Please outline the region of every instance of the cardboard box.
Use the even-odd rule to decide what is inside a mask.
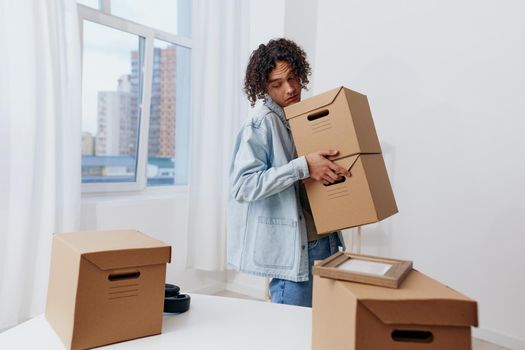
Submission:
[[[327,185],[309,178],[304,183],[314,219],[315,225],[318,233],[332,232],[341,229],[377,222],[397,213],[397,208],[382,155],[378,154],[359,154],[333,161],[351,171],[352,177],[342,178],[345,181]]]
[[[477,303],[465,296],[417,271],[412,270],[398,289],[387,288],[314,276],[312,340],[312,350],[338,349],[353,350],[392,350],[396,349],[411,350],[462,350],[471,349],[471,326],[477,326]]]
[[[108,231],[55,234],[53,238],[51,266],[45,315],[49,322],[68,349],[84,349],[122,341],[161,333],[162,322],[166,265],[171,259],[171,247],[140,232],[131,230]]]
[[[326,186],[312,179],[305,180],[305,185],[317,231],[320,234],[380,221],[398,212],[381,151],[375,128],[366,96],[343,87],[340,87],[284,108],[291,130],[298,157],[322,150],[335,149],[340,152],[329,159],[351,171],[352,176],[341,182]]]
[[[340,87],[291,105],[284,109],[286,118],[289,123],[298,155],[300,156],[326,149],[337,149],[340,153],[331,159],[338,159],[361,153],[381,153],[381,150],[366,95],[358,93],[344,87]]]

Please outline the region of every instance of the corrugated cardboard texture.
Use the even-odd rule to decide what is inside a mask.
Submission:
[[[162,242],[149,237],[137,231],[124,230],[122,231],[82,232],[55,235],[53,239],[52,265],[51,270],[46,311],[46,317],[66,346],[71,349],[85,349],[130,339],[161,333],[166,264],[171,258],[171,247]]]
[[[305,181],[305,186],[312,211],[316,228],[319,233],[325,233],[375,222],[397,213],[397,208],[382,156],[378,154],[362,154],[341,159],[334,162],[352,171],[352,176],[347,178],[342,182],[327,186],[318,181],[310,180]]]
[[[335,99],[342,89],[342,87],[339,87],[307,99],[301,101],[301,102],[290,105],[285,108],[285,115],[288,120],[307,113],[320,109],[329,105],[333,103]]]
[[[374,207],[376,211],[376,216],[378,221],[393,215],[398,212],[397,206],[389,179],[386,167],[382,155],[378,154],[372,154],[370,155],[362,155],[360,157],[368,184],[369,189],[374,203]]]
[[[45,316],[68,349],[71,345],[74,322],[75,303],[76,297],[78,276],[81,257],[62,240],[54,237],[52,244],[52,252],[49,281]]]
[[[134,230],[113,230],[111,231],[102,231],[63,233],[56,236],[65,241],[74,250],[81,254],[105,251],[125,250],[164,247],[169,247],[165,243]]]
[[[137,266],[144,266],[162,264],[170,260],[170,255],[171,251],[165,247],[153,247],[149,248],[141,248],[121,250],[105,251],[86,253],[81,256],[97,265],[100,269],[105,270]]]
[[[327,149],[336,149],[340,152],[331,159],[338,159],[360,153],[382,153],[366,96],[342,87],[323,94],[315,96],[285,108],[286,117],[289,122],[297,152],[299,156]]]
[[[108,344],[121,341],[160,333],[162,326],[164,287],[166,264],[143,266],[137,269],[140,273],[140,278],[118,281],[112,281],[108,280],[106,271],[101,270],[86,259],[82,259],[80,270],[81,279],[79,280],[75,322],[75,329],[73,339],[73,347],[80,349],[90,347],[94,344]]]
[[[338,281],[317,276],[313,276],[313,298],[312,337],[312,350],[323,350],[354,349],[356,334],[355,319],[356,315],[357,301],[351,294],[341,287]]]
[[[477,307],[476,302],[452,289],[425,275],[413,270],[406,278],[399,289],[388,292],[380,288],[371,289],[363,288],[363,284],[345,285],[363,304],[385,323],[392,324],[411,324],[464,326],[477,325]],[[392,300],[397,301],[392,304]]]
[[[325,150],[334,149],[340,151],[331,160],[351,170],[352,176],[341,183],[325,186],[321,183],[312,180],[306,181],[305,185],[317,231],[320,234],[363,225],[382,220],[394,214],[398,211],[384,162],[367,97],[362,94],[343,87],[340,87],[289,106],[284,109],[292,132],[293,140],[299,156]]]
[[[425,326],[389,325],[384,324],[372,313],[361,304],[359,302],[357,307],[356,330],[357,337],[355,343],[355,349],[363,350],[392,350],[396,349],[411,350],[471,350],[471,336],[470,327]],[[410,340],[401,341],[392,339],[392,332],[401,330],[407,331],[430,332],[432,336],[429,342]],[[344,349],[354,349],[348,347]]]
[[[471,349],[471,338],[470,325],[477,325],[477,306],[476,302],[446,286],[417,271],[413,270],[398,289],[390,289],[314,276],[313,313],[313,350],[336,349],[380,350],[393,349],[429,349],[433,350],[444,349]],[[429,332],[432,337],[425,339],[400,339],[393,336],[393,331]],[[348,331],[342,333],[339,325],[344,325]]]
[[[350,114],[355,130],[355,134],[358,135],[359,147],[360,153],[381,153],[381,150],[371,112],[367,97],[364,95],[346,88],[342,88],[346,97],[346,102],[350,109]]]

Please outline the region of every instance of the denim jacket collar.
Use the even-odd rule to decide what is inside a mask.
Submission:
[[[286,120],[283,108],[280,106],[275,102],[273,100],[268,94],[266,94],[264,100],[264,105],[277,114],[280,119],[289,131],[291,129],[290,128],[287,120]]]

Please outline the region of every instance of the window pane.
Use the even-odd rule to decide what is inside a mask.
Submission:
[[[82,87],[83,91],[82,112],[82,183],[136,182],[140,112],[139,108],[142,88],[142,63],[144,38],[88,21],[83,22],[83,72]]]
[[[147,1],[141,0],[111,0],[111,14],[157,29],[170,33],[188,37],[191,37],[191,0],[151,0]]]
[[[94,9],[99,9],[99,0],[77,0],[77,3],[91,7],[96,8]]]
[[[187,183],[188,153],[188,135],[190,95],[190,49],[159,40],[155,40],[151,94],[151,101],[148,146],[148,185],[179,185]]]

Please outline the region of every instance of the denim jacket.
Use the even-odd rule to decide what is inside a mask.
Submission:
[[[252,118],[243,124],[235,142],[230,172],[231,195],[229,200],[227,249],[228,263],[239,271],[261,276],[285,279],[297,282],[308,280],[308,252],[307,232],[298,193],[298,181],[310,176],[305,157],[297,158],[288,123],[285,118],[283,109],[267,96],[265,103]]]

